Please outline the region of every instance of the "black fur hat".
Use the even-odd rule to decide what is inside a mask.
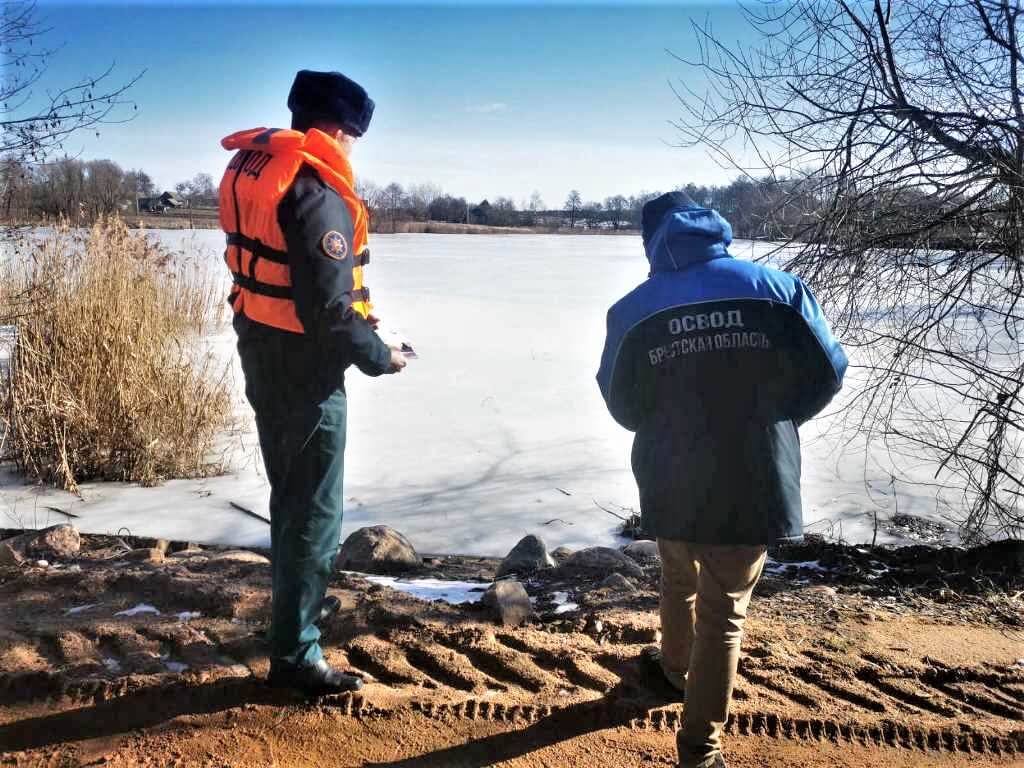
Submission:
[[[293,114],[293,124],[296,117],[305,122],[311,122],[317,119],[327,120],[338,123],[351,135],[362,136],[368,128],[374,111],[374,102],[360,85],[338,72],[322,72],[302,70],[297,73],[286,103]]]
[[[660,196],[647,202],[642,209],[642,235],[644,243],[654,234],[667,212],[680,207],[699,207],[684,191],[674,191]]]

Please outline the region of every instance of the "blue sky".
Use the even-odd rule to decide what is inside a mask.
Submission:
[[[733,175],[717,167],[702,150],[673,148],[676,136],[668,121],[682,114],[668,81],[682,79],[699,87],[698,75],[668,54],[667,49],[683,57],[694,54],[696,42],[689,22],[710,17],[719,36],[740,40],[747,32],[734,2],[651,4],[442,4],[430,6],[390,3],[276,5],[267,3],[126,2],[111,4],[43,2],[40,10],[51,30],[47,43],[64,46],[52,61],[46,82],[54,86],[102,71],[112,62],[122,80],[145,68],[147,72],[131,93],[140,113],[130,124],[102,127],[100,137],[77,136],[65,149],[86,158],[108,157],[127,167],[143,167],[165,188],[202,170],[219,178],[228,155],[218,146],[221,136],[246,127],[287,125],[286,96],[295,72],[302,68],[342,71],[363,84],[378,104],[372,126],[353,157],[357,175],[381,184],[434,182],[446,191],[476,199],[506,195],[521,201],[538,189],[549,206],[560,206],[570,188],[578,188],[585,199],[725,180]]]

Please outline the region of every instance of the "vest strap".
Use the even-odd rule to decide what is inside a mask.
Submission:
[[[258,281],[253,278],[237,273],[232,273],[234,284],[240,288],[259,295],[280,299],[293,299],[292,287],[274,285]]]
[[[258,281],[250,277],[236,273],[232,273],[234,285],[241,289],[272,298],[289,299],[293,298],[292,288],[288,286],[278,286]],[[365,288],[350,291],[351,300],[353,303],[370,301],[370,289]],[[233,301],[238,295],[237,294],[230,296],[229,301]]]
[[[369,248],[365,248],[361,253],[356,255],[353,257],[354,267],[363,267],[370,263],[370,252]]]
[[[226,234],[227,245],[240,247],[252,253],[255,258],[261,259],[288,266],[289,261],[287,252],[272,248],[258,239],[251,238],[241,233],[231,232]]]

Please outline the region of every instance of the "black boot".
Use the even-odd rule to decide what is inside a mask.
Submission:
[[[640,658],[641,667],[645,674],[655,685],[660,687],[674,699],[681,701],[685,698],[685,690],[678,687],[675,682],[667,676],[661,663],[662,657],[661,649],[657,646],[648,646],[642,650]]]
[[[311,695],[323,695],[357,691],[364,685],[359,677],[346,675],[332,668],[324,658],[313,665],[298,665],[278,659],[272,659],[267,684],[273,688],[293,688]]]

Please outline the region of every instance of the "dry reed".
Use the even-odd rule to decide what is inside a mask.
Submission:
[[[202,335],[220,321],[221,287],[208,271],[168,255],[117,220],[101,221],[86,232],[61,227],[46,235],[28,235],[0,271],[0,297],[30,297],[29,308],[7,321],[14,327],[9,362],[0,381],[2,404],[0,449],[29,477],[74,491],[83,480],[112,480],[155,485],[169,478],[206,476],[222,470],[215,454],[217,439],[230,424],[230,385],[228,368],[203,347]]]

